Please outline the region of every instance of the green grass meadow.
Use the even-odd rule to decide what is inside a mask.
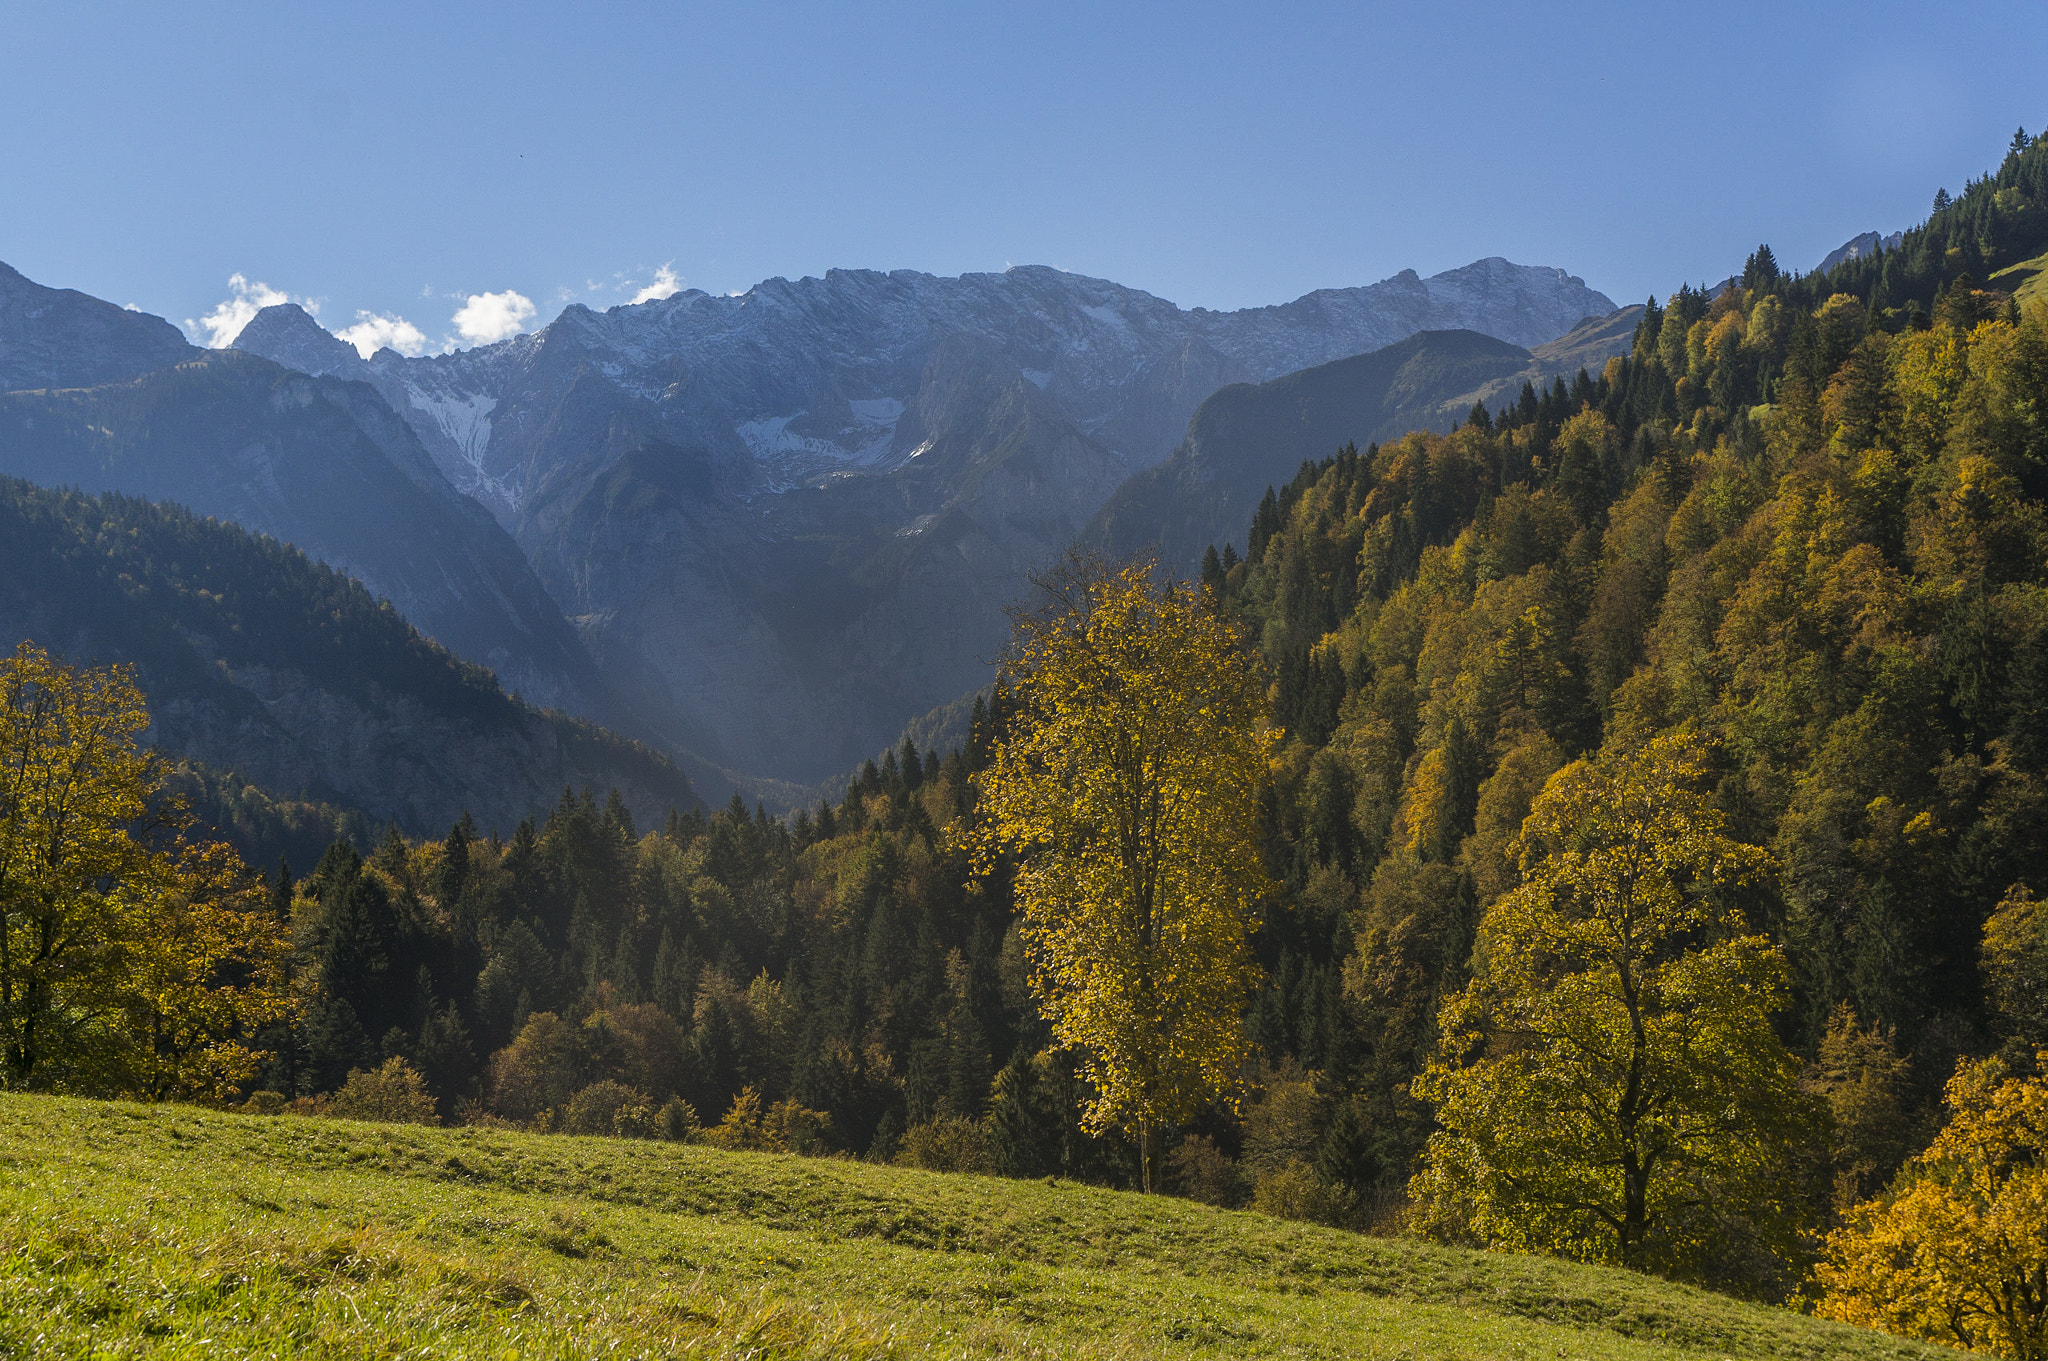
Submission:
[[[30,1096],[0,1096],[0,1354],[9,1357],[866,1357],[1878,1358],[1954,1354],[1631,1275],[1549,1260],[1433,1248],[1065,1183],[1021,1182],[667,1144],[273,1117]]]

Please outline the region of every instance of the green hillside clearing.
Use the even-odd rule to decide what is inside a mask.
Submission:
[[[2023,305],[2039,296],[2048,295],[2048,253],[2015,264],[1995,272],[1990,279],[1990,286],[2010,293]]]
[[[1622,1273],[1545,1260],[1439,1249],[1061,1183],[1005,1181],[674,1145],[223,1114],[180,1108],[0,1096],[0,1354],[12,1356],[1085,1356],[1516,1357],[1924,1357],[1933,1349]]]

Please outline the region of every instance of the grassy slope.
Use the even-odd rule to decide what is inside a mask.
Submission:
[[[0,1103],[0,1354],[11,1356],[881,1356],[885,1355],[1443,1357],[1922,1357],[1937,1351],[1629,1275],[1543,1260],[1434,1249],[1074,1186],[992,1180],[668,1145],[224,1114],[11,1095]]]
[[[1993,273],[1989,282],[1992,287],[2011,292],[2018,301],[2024,304],[2039,296],[2048,295],[2048,255],[2043,255],[2009,266]]]

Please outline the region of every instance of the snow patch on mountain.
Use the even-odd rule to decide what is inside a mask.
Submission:
[[[757,461],[771,491],[783,491],[831,477],[875,471],[887,465],[896,426],[906,408],[902,399],[887,397],[854,400],[848,404],[854,418],[851,424],[830,436],[801,432],[790,427],[808,416],[803,410],[786,416],[760,417],[737,423],[733,428]]]
[[[440,431],[452,442],[461,458],[480,476],[489,476],[484,461],[489,445],[491,432],[490,414],[498,405],[497,398],[479,394],[433,396],[414,389],[408,392],[410,407],[426,413]]]

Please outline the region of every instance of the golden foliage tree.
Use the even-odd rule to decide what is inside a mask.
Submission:
[[[1831,1236],[1817,1275],[1826,1292],[1818,1308],[1822,1316],[2026,1361],[2048,1359],[2048,1077],[2010,1077],[2001,1060],[1963,1063],[1947,1088],[1950,1122],[1885,1195],[1857,1207]],[[2036,1063],[2048,1071],[2048,1051]]]
[[[1256,901],[1266,885],[1258,843],[1260,800],[1273,738],[1264,727],[1258,669],[1235,628],[1196,586],[1158,581],[1149,562],[1117,567],[1075,556],[1039,583],[1047,597],[1042,609],[1017,612],[1008,672],[1021,704],[981,781],[982,828],[976,854],[984,869],[1005,849],[1021,854],[1015,895],[1032,964],[1032,985],[1059,1041],[1078,1052],[1091,1094],[1082,1114],[1087,1128],[1122,1128],[1139,1142],[1143,1184],[1150,1191],[1160,1126],[1187,1117],[1204,1099],[1233,1092],[1246,1048],[1240,1017],[1255,973],[1247,944]]]
[[[151,1100],[227,1098],[255,1074],[261,1055],[249,1043],[257,1029],[287,1016],[293,1007],[285,968],[290,942],[260,881],[250,874],[233,849],[222,843],[181,844],[171,853],[154,857],[152,891],[130,919],[124,969],[117,990],[125,1042],[114,1048],[124,1062],[113,1087]]]
[[[221,1095],[253,1071],[255,1057],[244,1042],[255,1028],[284,1014],[283,935],[237,857],[225,846],[195,846],[144,835],[164,811],[161,768],[136,741],[149,722],[144,700],[126,667],[74,668],[26,642],[0,664],[0,1074],[9,1087],[57,1086],[155,1097]]]
[[[1574,763],[1552,776],[1532,809],[1516,846],[1523,882],[1489,909],[1478,932],[1478,976],[1441,1014],[1444,1054],[1414,1084],[1439,1121],[1412,1187],[1430,1227],[1498,1245],[1715,1278],[1733,1234],[1753,1244],[1790,1221],[1792,1195],[1783,1173],[1805,1109],[1792,1060],[1770,1024],[1783,999],[1785,966],[1767,939],[1750,934],[1722,891],[1770,872],[1767,853],[1724,836],[1719,815],[1700,790],[1707,759],[1693,738],[1672,734],[1628,755]]]

